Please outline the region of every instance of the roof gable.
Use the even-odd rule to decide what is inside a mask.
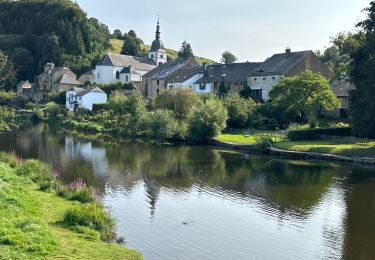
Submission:
[[[182,68],[190,64],[194,67],[198,66],[198,62],[197,64],[194,59],[189,59],[177,58],[177,59],[170,61],[167,62],[162,64],[145,74],[143,77],[150,77],[153,79],[164,79],[172,75],[177,72]]]
[[[127,67],[132,66],[132,68],[136,70],[149,71],[156,67],[153,60],[151,59],[140,57],[131,56],[118,54],[112,54],[110,53],[105,55],[102,59],[97,65],[98,66],[108,66]]]

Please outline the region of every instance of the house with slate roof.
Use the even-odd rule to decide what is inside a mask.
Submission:
[[[95,82],[99,84],[104,84],[120,82],[127,83],[132,83],[141,89],[142,85],[142,77],[148,72],[154,69],[155,67],[167,62],[167,53],[163,42],[160,37],[160,25],[158,20],[156,31],[155,39],[152,43],[147,58],[143,57],[139,57],[117,54],[107,53],[96,66],[95,72],[96,70]]]
[[[195,84],[195,82],[204,76],[204,72],[206,67],[205,63],[203,66],[197,66],[192,68],[188,70],[183,70],[175,74],[174,77],[167,82],[168,89],[183,88],[187,88],[192,89],[195,93],[199,94],[206,93],[210,93],[211,90],[207,88],[208,89],[201,89],[200,90],[199,85]]]
[[[78,79],[79,82],[83,85],[88,84],[88,83],[92,85],[95,83],[95,70],[92,69],[88,71],[81,75]]]
[[[36,76],[34,80],[33,93],[33,98],[37,103],[47,101],[49,93],[53,91],[57,91],[58,92],[62,91],[66,91],[71,88],[76,86],[80,86],[82,84],[76,80],[77,76],[69,69],[65,67],[56,67],[54,63],[50,62],[52,63],[47,63],[44,67],[44,71],[40,75]]]
[[[85,109],[92,110],[94,104],[103,104],[107,103],[107,95],[104,91],[97,87],[96,88],[86,89],[78,87],[73,87],[67,91],[66,96],[66,109],[70,111],[74,111],[81,108]]]
[[[260,65],[260,63],[252,62],[243,62],[245,63],[221,64],[211,65],[206,67],[204,71],[204,76],[195,82],[194,88],[202,92],[211,92],[217,94],[219,93],[220,86],[226,88],[230,92],[236,93],[240,93],[246,86],[248,77],[255,68]]]
[[[21,81],[17,86],[17,96],[25,97],[26,98],[32,98],[33,93],[32,88],[32,84],[28,81]]]
[[[306,70],[310,70],[315,73],[319,73],[329,80],[332,78],[332,71],[317,57],[313,51],[309,50],[307,51],[293,52],[288,47],[284,53],[275,54],[253,69],[247,79],[247,84],[251,90],[251,97],[256,100],[261,100],[265,101],[269,100],[269,91],[275,86],[282,76],[288,77],[297,76]]]
[[[194,58],[186,59],[181,58],[177,58],[177,59],[164,63],[160,65],[144,75],[142,81],[142,88],[141,90],[144,95],[149,98],[156,96],[159,93],[164,90],[167,90],[171,85],[173,88],[173,85],[168,83],[179,75],[186,73],[189,73],[190,70],[200,66],[195,60]]]

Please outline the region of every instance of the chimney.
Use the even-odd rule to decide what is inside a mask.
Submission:
[[[207,64],[204,62],[203,65],[204,72],[204,76],[207,76],[208,74]]]
[[[291,56],[291,48],[289,47],[287,47],[285,51],[287,58],[290,58]]]

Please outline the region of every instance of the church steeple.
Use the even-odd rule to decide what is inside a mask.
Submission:
[[[163,41],[159,38],[161,38],[160,35],[161,34],[160,29],[160,21],[159,16],[158,14],[158,18],[155,35],[155,40],[152,42],[148,57],[153,60],[156,65],[159,65],[164,63],[167,62],[167,55],[166,50],[165,50]]]
[[[158,39],[160,39],[160,33],[161,35],[160,28],[159,16],[158,14],[158,18],[156,30],[156,34],[155,38]]]

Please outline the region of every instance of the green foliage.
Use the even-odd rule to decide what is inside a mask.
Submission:
[[[322,75],[313,73],[310,71],[304,71],[301,75],[293,77],[283,77],[270,92],[269,94],[273,104],[282,108],[286,111],[300,112],[309,118],[310,117],[317,117],[321,109],[322,108],[328,111],[339,108],[340,106],[340,102],[332,90],[328,81]]]
[[[273,118],[271,118],[268,122],[266,126],[267,128],[267,130],[276,131],[279,127],[277,120]]]
[[[227,111],[223,103],[219,100],[211,99],[212,100],[207,100],[204,104],[194,109],[190,118],[189,119],[188,136],[189,140],[193,143],[202,143],[206,142],[210,139],[218,136],[225,127],[228,117]]]
[[[375,73],[374,69],[375,65],[375,2],[372,1],[369,8],[366,9],[367,14],[367,18],[358,25],[364,35],[364,41],[353,53],[351,57],[352,61],[350,65],[350,72],[351,80],[357,88],[350,93],[350,114],[352,121],[353,133],[360,136],[371,137],[375,137],[375,122],[374,118],[375,112]]]
[[[155,111],[147,112],[141,120],[140,124],[142,129],[145,129],[146,135],[153,138],[160,140],[170,139],[175,136],[178,124],[176,120],[172,111],[163,109],[156,109]]]
[[[228,51],[226,51],[222,53],[222,57],[221,62],[225,63],[226,64],[230,64],[235,63],[238,59],[235,55]]]
[[[16,128],[18,121],[18,117],[15,110],[5,106],[0,106],[0,131],[10,131],[12,127],[13,128]]]
[[[52,121],[56,120],[61,110],[61,109],[60,105],[54,102],[48,102],[46,106],[47,120]]]
[[[223,97],[224,96],[228,94],[230,90],[229,86],[227,86],[227,84],[223,82],[221,82],[219,86],[219,96]]]
[[[163,91],[158,95],[154,98],[153,103],[154,101],[154,107],[160,109],[167,109],[173,111],[178,119],[182,120],[186,119],[193,108],[199,105],[201,101],[197,95],[190,89],[184,89],[180,88],[180,89],[169,90]]]
[[[6,0],[0,2],[0,21],[2,29],[0,32],[0,48],[8,54],[14,62],[17,69],[17,75],[19,80],[23,80],[27,79],[32,80],[34,76],[42,70],[44,64],[48,62],[53,62],[58,66],[63,66],[71,67],[78,74],[92,66],[109,47],[109,32],[107,27],[94,18],[89,19],[84,11],[80,9],[79,4],[66,0],[12,1]]]
[[[249,99],[245,99],[236,93],[232,94],[232,93],[225,96],[223,100],[228,112],[228,126],[234,128],[242,128],[246,127],[250,125],[253,114],[255,112],[256,104],[253,100]]]
[[[97,231],[85,226],[75,226],[71,228],[71,229],[77,233],[81,235],[79,236],[87,240],[91,241],[95,241],[100,239],[100,233]]]
[[[15,71],[13,63],[7,55],[3,53],[0,48],[0,90],[3,89],[8,90],[15,89]],[[0,5],[1,7],[1,2]]]
[[[194,54],[191,45],[186,41],[184,41],[181,46],[180,49],[177,54],[178,54],[178,57],[186,59],[193,58],[194,58]]]
[[[86,204],[82,205],[78,205],[66,211],[62,222],[73,228],[79,226],[87,227],[100,233],[100,238],[105,241],[110,241],[114,239],[115,235],[115,221],[105,209],[104,207],[98,204]]]
[[[53,92],[49,93],[49,99],[50,101],[58,104],[61,105],[65,106],[66,102],[66,91],[60,91],[62,92],[56,91],[51,91]]]
[[[308,129],[294,130],[288,131],[287,136],[291,141],[313,140],[317,140],[318,139],[322,136],[324,135],[329,136],[350,136],[351,134],[351,128],[347,127],[342,127],[344,128],[326,128]]]

